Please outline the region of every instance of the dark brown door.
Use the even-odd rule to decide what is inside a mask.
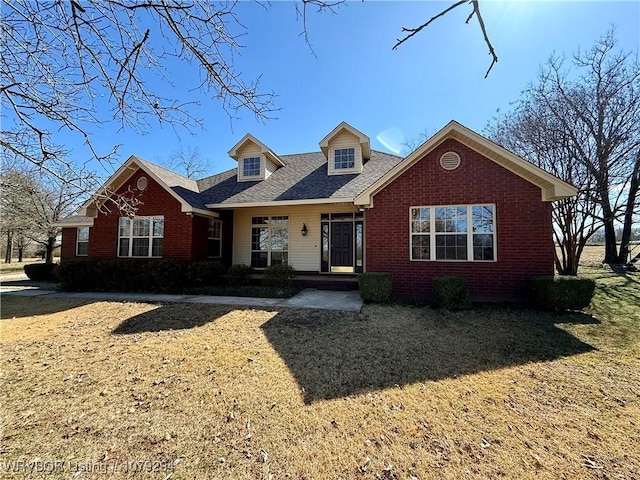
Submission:
[[[342,267],[344,266],[353,267],[353,222],[333,222],[331,225],[331,263],[332,267]]]

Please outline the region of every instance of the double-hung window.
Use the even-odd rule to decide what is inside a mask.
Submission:
[[[162,257],[163,251],[164,221],[164,217],[160,216],[156,217],[121,217],[119,223],[119,230],[118,253],[118,257]]]
[[[457,205],[455,206],[423,206],[410,208],[410,260],[463,261],[494,261],[496,256],[495,227],[495,205]]]
[[[89,227],[77,227],[76,246],[76,256],[87,256],[89,248]]]
[[[213,258],[221,258],[221,244],[222,222],[216,219],[209,219],[208,230],[208,257]]]
[[[340,149],[334,149],[334,167],[336,170],[343,169],[353,169],[355,166],[355,148],[344,148]]]
[[[251,266],[257,268],[264,268],[270,265],[283,264],[288,263],[288,226],[289,220],[287,216],[261,216],[257,217],[252,217],[251,258]]]

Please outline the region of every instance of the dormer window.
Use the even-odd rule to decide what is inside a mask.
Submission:
[[[260,166],[260,157],[248,157],[243,159],[243,173],[242,173],[244,177],[255,177],[260,176],[261,171]]]
[[[320,147],[327,161],[327,175],[350,175],[362,173],[365,162],[370,158],[371,152],[369,138],[345,122],[341,122],[338,126],[331,131],[324,139],[320,141]]]
[[[237,175],[238,182],[253,182],[265,180],[279,168],[285,165],[280,158],[265,145],[250,134],[246,134],[229,152],[230,157],[238,162]]]
[[[334,154],[334,167],[336,170],[345,169],[353,169],[355,165],[355,148],[342,148],[340,149],[335,149]]]

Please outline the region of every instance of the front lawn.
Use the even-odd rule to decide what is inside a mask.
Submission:
[[[11,478],[75,478],[246,479],[321,479],[608,478],[633,479],[640,470],[640,274],[618,276],[595,266],[585,272],[598,280],[597,293],[590,312],[558,315],[517,308],[485,307],[472,311],[453,313],[408,306],[365,306],[362,315],[323,311],[290,309],[258,310],[206,305],[169,304],[165,305],[4,297],[2,301],[0,380],[2,413],[0,467],[15,472]],[[39,476],[26,471],[30,467],[50,470]]]

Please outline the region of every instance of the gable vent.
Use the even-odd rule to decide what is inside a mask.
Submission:
[[[454,170],[459,167],[461,161],[460,156],[456,153],[452,151],[443,154],[440,159],[440,164],[442,168],[449,171]]]

